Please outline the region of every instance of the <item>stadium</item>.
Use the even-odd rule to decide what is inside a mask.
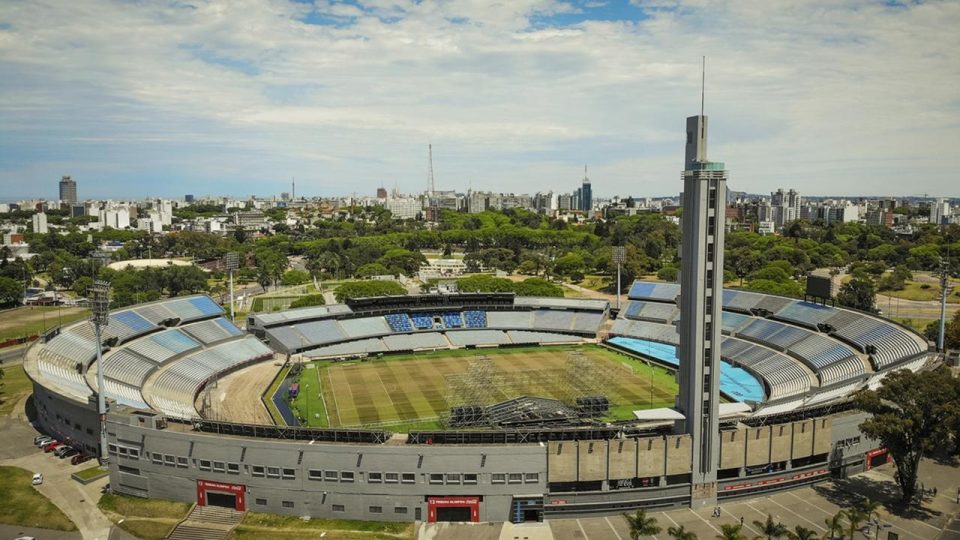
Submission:
[[[243,332],[206,296],[180,297],[111,311],[102,337],[103,359],[97,363],[93,323],[85,321],[52,330],[28,350],[24,367],[33,383],[37,421],[43,430],[93,455],[100,451],[100,427],[96,404],[97,372],[103,370],[109,410],[106,425],[111,490],[124,494],[299,516],[396,521],[536,521],[544,518],[618,513],[635,508],[680,506],[692,504],[692,435],[676,432],[679,326],[680,284],[637,281],[619,313],[603,301],[473,293],[353,299],[342,304],[251,315]],[[887,374],[899,369],[922,370],[937,360],[925,339],[905,327],[874,315],[800,300],[736,290],[722,291],[719,444],[716,498],[724,501],[853,474],[886,461],[886,451],[858,431],[865,415],[852,407],[850,396],[862,387],[876,388]]]

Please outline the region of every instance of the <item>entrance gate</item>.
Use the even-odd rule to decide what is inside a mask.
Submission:
[[[480,497],[428,497],[428,522],[432,523],[437,522],[479,522],[479,515]]]
[[[245,485],[197,480],[197,506],[219,506],[231,508],[241,512],[245,511],[246,500],[245,499]]]

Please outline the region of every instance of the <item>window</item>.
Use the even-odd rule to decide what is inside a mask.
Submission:
[[[451,484],[460,484],[461,479],[461,475],[458,473],[448,473],[446,476],[446,483]]]
[[[308,478],[311,480],[322,480],[323,478],[323,471],[321,470],[314,470],[312,469],[308,471]]]
[[[401,483],[406,484],[412,484],[416,483],[416,478],[415,473],[402,473],[401,478]]]
[[[293,508],[294,506],[294,502],[292,501],[282,501],[282,507],[287,508]]]
[[[259,506],[263,506],[267,505],[267,499],[262,498],[259,498],[255,499],[255,504]]]
[[[332,511],[335,512],[343,512],[346,510],[345,509],[344,505],[340,504],[333,504],[332,507]]]
[[[189,463],[187,458],[185,457],[177,457],[176,460],[176,466],[179,468],[187,468]]]
[[[267,477],[270,478],[280,478],[280,468],[278,467],[267,467]]]
[[[539,482],[539,473],[525,473],[524,478],[525,483],[535,483]]]
[[[327,481],[334,481],[334,482],[338,481],[339,476],[338,471],[334,471],[328,470],[324,472],[324,479]]]
[[[378,514],[382,513],[382,507],[380,506],[370,506],[369,508],[369,512],[372,513]]]
[[[509,473],[508,476],[508,482],[511,484],[522,483],[523,475],[522,473]]]
[[[164,455],[165,466],[166,465],[171,466],[175,466],[176,462],[176,460],[175,456],[171,455]]]
[[[478,475],[475,473],[465,473],[463,476],[463,483],[466,485],[476,485],[478,482]]]
[[[257,477],[261,477],[265,476],[265,470],[264,466],[261,466],[255,465],[251,467],[251,476]]]
[[[289,468],[285,468],[283,469],[282,470],[282,478],[285,479],[295,479],[296,475],[296,473],[295,469]]]
[[[130,448],[129,451],[129,457],[133,459],[138,459],[140,453],[139,449]]]
[[[152,462],[155,464],[162,464],[163,462],[163,458],[162,454],[157,453],[153,453],[152,456]]]
[[[399,479],[399,474],[395,472],[390,473],[390,472],[386,473],[385,474],[385,479],[386,483],[398,483]]]
[[[408,511],[407,507],[395,507],[394,509],[394,513],[397,514],[404,514],[408,513]]]
[[[199,463],[198,468],[201,470],[207,471],[211,470],[211,461],[207,460],[199,460]]]
[[[344,471],[340,473],[340,481],[343,482],[350,482],[350,483],[354,482],[355,474],[354,472]]]
[[[444,479],[444,475],[441,473],[431,473],[429,476],[429,484],[443,484]]]
[[[227,463],[227,472],[230,474],[239,474],[239,464],[233,463]]]
[[[111,443],[112,444],[108,444],[108,453],[111,454],[115,455],[119,452],[116,445]]]
[[[127,448],[119,445],[118,450],[119,455],[124,456],[128,455],[127,454]]]
[[[383,473],[379,472],[368,472],[368,483],[381,483],[383,480]]]
[[[492,473],[491,476],[491,484],[502,484],[506,483],[506,473]]]
[[[213,471],[216,472],[225,472],[225,464],[224,462],[214,461],[213,464]]]

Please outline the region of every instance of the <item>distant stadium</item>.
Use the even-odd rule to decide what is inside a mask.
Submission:
[[[103,337],[104,360],[97,364],[92,324],[84,321],[51,331],[28,350],[24,368],[34,383],[34,403],[41,428],[90,454],[100,450],[95,394],[97,370],[103,369],[110,408],[107,433],[112,489],[120,493],[287,514],[356,519],[497,521],[621,512],[632,508],[690,504],[690,436],[673,434],[678,307],[677,284],[635,282],[621,313],[613,314],[607,301],[516,297],[510,294],[461,294],[366,298],[339,304],[249,316],[245,333],[228,320],[222,308],[205,295],[176,298],[114,310]],[[849,396],[862,387],[876,387],[894,369],[923,370],[935,357],[922,337],[896,323],[868,314],[770,295],[730,290],[723,291],[719,496],[722,500],[800,485],[869,468],[886,460],[886,451],[858,431],[864,414],[852,409]]]

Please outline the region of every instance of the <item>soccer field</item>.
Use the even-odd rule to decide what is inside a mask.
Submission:
[[[525,395],[558,399],[573,405],[575,397],[603,394],[611,401],[609,420],[632,418],[632,410],[673,406],[678,387],[671,372],[601,347],[590,345],[443,351],[337,363],[320,361],[306,365],[300,378],[300,395],[292,402],[297,415],[310,418],[309,425],[317,427],[387,427],[396,431],[439,428],[452,406],[470,404],[489,405]]]

